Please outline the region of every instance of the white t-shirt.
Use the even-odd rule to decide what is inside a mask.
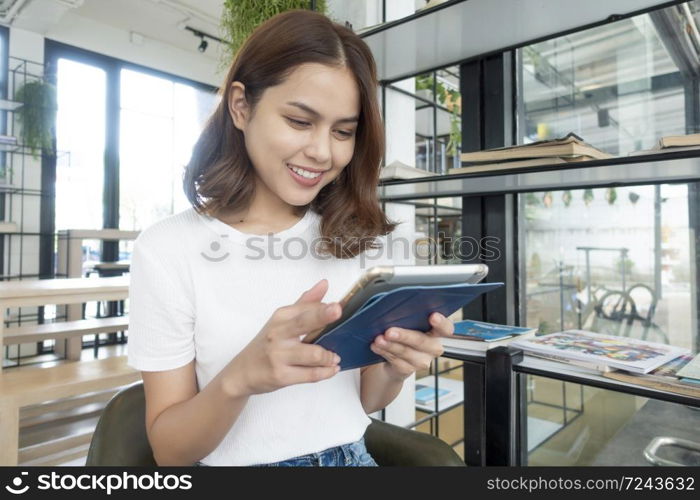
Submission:
[[[328,279],[329,288],[322,302],[339,301],[366,268],[387,263],[401,264],[408,261],[404,243],[387,245],[387,236],[378,239],[386,248],[366,252],[352,259],[337,259],[309,250],[320,237],[319,228],[320,216],[310,210],[293,226],[281,232],[264,236],[242,233],[217,219],[199,214],[192,208],[160,221],[141,232],[134,245],[131,267],[128,356],[130,366],[143,371],[160,371],[178,368],[194,359],[198,385],[201,390],[252,340],[277,308],[294,303],[302,293],[323,278]],[[332,378],[320,382],[294,385],[269,393],[251,396],[234,424],[218,446],[202,462],[207,465],[249,465],[274,462],[318,451],[360,439],[370,421],[362,408],[360,398],[360,369],[340,371]]]

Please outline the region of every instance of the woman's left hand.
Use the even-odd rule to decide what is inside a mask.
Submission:
[[[429,321],[433,328],[429,332],[392,327],[388,329],[382,334],[376,337],[370,347],[373,352],[387,359],[386,368],[394,378],[402,380],[406,378],[416,371],[428,369],[433,359],[442,355],[444,351],[440,338],[452,336],[454,332],[454,323],[438,312],[430,314]]]

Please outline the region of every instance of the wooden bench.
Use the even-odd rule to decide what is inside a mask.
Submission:
[[[41,324],[37,324],[6,328],[2,340],[3,345],[19,344],[43,341],[51,339],[61,339],[93,334],[121,332],[128,329],[128,316],[116,316],[118,317],[97,318]]]
[[[18,307],[39,306],[49,304],[74,304],[68,307],[68,322],[89,321],[81,319],[81,303],[92,301],[109,300],[122,300],[128,298],[129,276],[122,277],[88,278],[34,280],[24,280],[0,283],[0,311],[4,311],[8,308]],[[50,325],[40,325],[15,327],[14,335],[24,336],[26,342],[32,342],[30,331],[36,331],[38,326],[45,329],[41,333],[48,333],[51,328],[63,329],[64,337],[68,339],[68,348],[65,354],[68,359],[79,361],[82,347],[81,339],[78,333],[68,334],[70,326],[52,326],[60,323],[55,323]],[[4,321],[0,321],[0,345],[9,344],[4,340],[5,332]],[[73,323],[80,328],[90,325],[82,323]],[[4,370],[0,369],[0,377]]]
[[[0,466],[16,466],[18,462],[19,428],[20,424],[19,419],[20,408],[27,406],[121,386],[140,380],[140,372],[128,367],[126,356],[117,356],[93,361],[68,362],[47,368],[29,367],[7,370],[0,377]]]

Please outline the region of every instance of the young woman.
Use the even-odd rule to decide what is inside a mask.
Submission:
[[[184,177],[184,187],[193,208],[164,219],[143,231],[135,243],[131,266],[129,364],[142,371],[147,403],[146,426],[156,461],[162,465],[376,465],[364,446],[363,435],[370,421],[367,415],[385,407],[397,396],[405,379],[443,352],[438,336],[453,334],[453,323],[436,313],[430,319],[433,329],[427,332],[391,328],[378,337],[371,348],[387,362],[339,373],[337,354],[300,341],[303,336],[341,317],[338,301],[367,266],[396,261],[385,238],[395,229],[380,209],[376,193],[384,140],[376,96],[376,69],[369,47],[352,31],[312,11],[288,11],[269,20],[256,29],[237,54],[221,90],[222,99],[199,138]]]

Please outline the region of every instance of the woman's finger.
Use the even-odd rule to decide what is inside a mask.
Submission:
[[[388,363],[390,363],[395,370],[402,375],[407,376],[416,371],[417,369],[416,367],[406,361],[383,349],[372,343],[371,347],[372,351],[386,359]]]
[[[433,328],[427,333],[431,336],[436,337],[448,337],[454,335],[454,322],[448,318],[441,314],[436,312],[430,315],[429,322]]]
[[[435,356],[433,351],[418,351],[404,344],[396,342],[389,342],[378,336],[375,342],[377,348],[390,355],[392,361],[397,360],[401,360],[412,366],[414,370],[427,369]]]
[[[439,357],[443,352],[442,344],[439,339],[434,336],[430,336],[420,331],[400,328],[396,327],[392,327],[387,330],[383,336],[379,336],[374,340],[379,342],[384,341],[405,346],[416,351],[427,353],[433,357]],[[391,351],[398,355],[400,351]]]

